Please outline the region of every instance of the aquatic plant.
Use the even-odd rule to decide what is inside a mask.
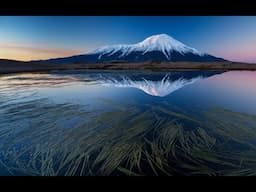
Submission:
[[[175,111],[165,105],[141,107],[129,106],[117,107],[114,111],[97,112],[87,111],[78,105],[66,104],[53,104],[43,100],[20,103],[16,106],[6,105],[8,113],[1,117],[0,141],[1,157],[0,165],[11,174],[16,175],[128,175],[249,175],[255,175],[256,163],[255,143],[256,131],[256,116],[234,112],[220,108],[205,112],[198,116],[194,116]]]

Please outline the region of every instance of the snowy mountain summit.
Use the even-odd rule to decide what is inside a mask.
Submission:
[[[106,46],[96,50],[91,53],[94,54],[99,54],[99,60],[103,55],[107,55],[110,56],[116,53],[121,52],[119,56],[119,58],[125,57],[133,52],[142,52],[141,54],[143,55],[150,52],[157,51],[161,52],[169,61],[171,58],[171,53],[173,52],[177,52],[183,55],[186,53],[190,53],[195,54],[200,56],[204,55],[195,49],[188,46],[165,34],[160,34],[158,35],[154,35],[147,38],[141,42],[137,43],[138,44],[124,45],[118,45]]]
[[[128,63],[153,62],[166,62],[187,61],[198,62],[221,61],[225,61],[224,59],[213,56],[206,53],[202,53],[194,48],[188,46],[166,34],[159,34],[151,36],[140,42],[135,44],[124,44],[104,46],[86,54],[69,57],[46,60],[43,62],[66,63],[111,63],[115,62],[120,63]]]
[[[195,49],[187,46],[171,37],[165,34],[162,34],[158,35],[154,35],[145,39],[145,40],[137,44],[138,48],[139,47],[146,52],[153,51],[162,51],[168,59],[171,55],[170,54],[171,51],[176,51],[182,54],[185,53],[191,52],[195,54],[201,55],[201,53]]]

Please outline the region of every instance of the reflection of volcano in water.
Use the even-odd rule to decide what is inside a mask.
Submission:
[[[175,81],[171,81],[168,75],[167,75],[163,77],[161,81],[153,81],[144,79],[140,81],[131,80],[129,77],[125,77],[124,76],[122,80],[112,79],[114,78],[110,79],[101,80],[102,85],[108,86],[123,87],[136,88],[141,90],[150,95],[163,97],[185,86],[193,83],[202,78],[200,77],[194,78],[189,80],[183,79],[181,78]]]
[[[138,75],[134,77],[134,76],[125,75],[113,76],[101,76],[100,80],[98,80],[99,83],[105,86],[123,87],[124,89],[125,87],[132,88],[136,88],[150,95],[155,96],[163,97],[168,95],[173,92],[183,87],[194,83],[199,80],[212,75],[216,74],[216,71],[215,73],[203,74],[198,73],[191,76],[186,76],[186,71],[185,73],[173,72],[175,73],[171,73],[163,75],[158,75],[154,77],[154,75],[150,78],[148,78],[145,75],[143,76]]]

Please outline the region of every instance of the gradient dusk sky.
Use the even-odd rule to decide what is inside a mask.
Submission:
[[[5,59],[28,60],[44,59],[83,54],[93,50],[101,46],[112,44],[130,44],[139,42],[152,35],[165,33],[189,46],[193,47],[201,51],[233,61],[256,62],[256,16],[0,16],[0,58]]]

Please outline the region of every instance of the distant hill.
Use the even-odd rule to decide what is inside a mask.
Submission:
[[[25,64],[25,62],[16,60],[4,59],[0,59],[0,64],[7,64],[5,65],[10,64]]]

